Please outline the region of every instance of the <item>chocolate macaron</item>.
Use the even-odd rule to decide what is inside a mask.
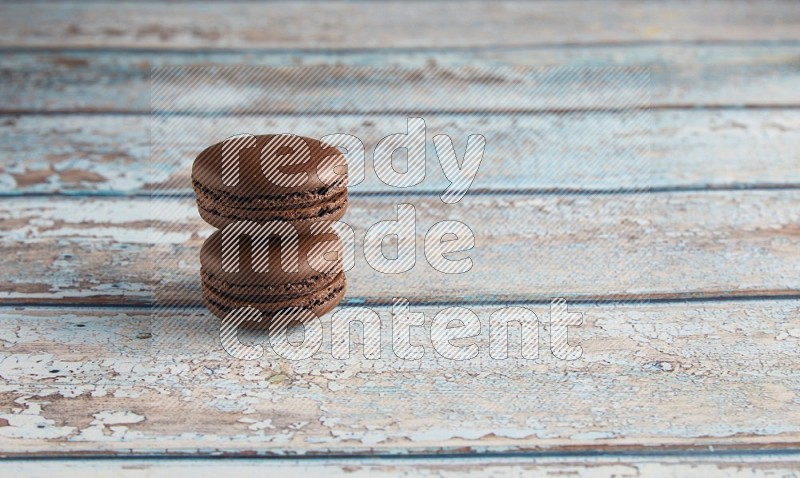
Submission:
[[[220,228],[237,221],[288,221],[299,229],[307,229],[309,223],[317,221],[336,221],[344,215],[348,203],[347,188],[347,168],[345,158],[338,149],[325,145],[314,139],[287,134],[277,135],[237,135],[207,148],[195,159],[192,170],[192,181],[201,217],[211,225]]]
[[[289,240],[285,237],[238,234],[235,227],[216,231],[206,240],[201,249],[201,276],[203,300],[211,312],[222,319],[234,309],[248,306],[258,309],[268,319],[281,310],[292,307],[310,310],[319,317],[331,310],[343,299],[346,287],[346,281],[341,260],[343,245],[339,236],[333,233],[300,236]]]

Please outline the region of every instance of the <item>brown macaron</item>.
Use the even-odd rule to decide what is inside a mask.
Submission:
[[[279,220],[289,222],[301,229],[316,221],[336,221],[344,215],[348,203],[347,188],[347,167],[345,158],[337,148],[325,145],[314,139],[285,134],[281,135],[237,135],[207,148],[195,159],[192,170],[192,181],[201,217],[211,225],[220,228],[233,222],[246,220],[259,222]]]
[[[283,309],[292,307],[310,310],[319,317],[332,310],[343,298],[347,286],[341,260],[343,245],[339,236],[333,233],[300,236],[297,243],[282,242],[278,236],[271,236],[266,240],[243,235],[231,240],[228,246],[224,248],[223,230],[217,230],[207,239],[201,249],[201,274],[203,299],[208,308],[218,317],[223,318],[234,309],[248,306],[258,309],[268,318]],[[227,258],[223,258],[223,248],[230,254]],[[229,246],[238,240],[238,248]]]

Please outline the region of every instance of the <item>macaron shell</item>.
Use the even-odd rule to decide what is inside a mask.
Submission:
[[[345,275],[341,272],[334,280],[324,288],[308,295],[292,299],[269,302],[260,302],[234,299],[223,295],[211,289],[203,283],[202,292],[203,300],[207,308],[216,316],[222,319],[232,310],[246,306],[253,307],[261,311],[269,319],[282,309],[291,307],[304,308],[312,311],[318,318],[334,309],[341,301],[346,293],[347,283]],[[265,327],[269,325],[269,321],[263,321],[257,324]]]
[[[312,191],[327,187],[344,179],[346,188],[347,167],[345,158],[336,147],[324,145],[317,140],[297,136],[308,146],[309,155],[307,161],[278,168],[285,174],[303,174],[307,177],[303,184],[293,186],[283,186],[275,183],[275,178],[267,179],[262,168],[262,149],[278,135],[253,135],[255,145],[238,151],[238,181],[236,185],[227,185],[223,183],[223,151],[224,141],[215,144],[203,150],[194,161],[192,169],[192,178],[203,187],[243,197],[263,195],[280,196],[290,193]],[[279,154],[289,154],[294,150],[288,146],[277,149]],[[335,177],[336,179],[327,183],[320,178],[320,169],[323,177]],[[270,161],[269,156],[265,160]]]
[[[277,236],[270,238],[267,245],[267,257],[265,263],[265,272],[257,272],[253,270],[253,240],[244,234],[239,238],[238,259],[238,271],[232,272],[224,269],[222,262],[222,242],[224,230],[217,230],[206,240],[201,248],[200,256],[201,270],[210,275],[215,277],[218,284],[234,284],[246,286],[284,286],[312,279],[322,274],[331,275],[341,272],[343,268],[341,259],[344,248],[341,238],[336,234],[331,232],[314,235],[299,234],[297,245],[297,270],[284,270],[287,266],[284,255],[283,245]]]

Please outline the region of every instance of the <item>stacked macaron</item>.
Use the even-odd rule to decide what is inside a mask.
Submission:
[[[320,227],[342,217],[348,204],[346,160],[340,151],[312,139],[289,135],[241,135],[208,147],[195,160],[192,171],[192,182],[200,215],[206,222],[218,228],[206,241],[201,250],[201,278],[203,299],[210,311],[221,318],[240,307],[254,307],[269,317],[284,309],[292,307],[310,310],[319,316],[333,309],[342,299],[346,286],[342,263],[342,242],[331,227]]]

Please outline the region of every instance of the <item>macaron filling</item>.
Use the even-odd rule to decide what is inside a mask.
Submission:
[[[273,284],[259,284],[255,273],[252,282],[244,284],[229,282],[202,268],[201,273],[202,282],[220,294],[235,298],[241,298],[258,300],[266,297],[281,300],[295,298],[324,288],[328,284],[339,274],[341,269],[323,272],[296,282]]]
[[[216,222],[231,222],[243,220],[253,220],[258,222],[279,220],[293,222],[328,219],[333,220],[340,218],[346,209],[348,202],[348,190],[344,189],[334,196],[307,206],[288,208],[261,208],[244,200],[237,206],[231,206],[211,201],[198,194],[197,203],[203,217]]]
[[[292,208],[302,208],[314,205],[328,200],[341,194],[347,190],[347,178],[338,180],[329,186],[317,188],[309,191],[291,192],[277,196],[273,195],[245,194],[239,194],[219,190],[202,185],[199,181],[193,178],[193,187],[198,198],[209,204],[213,203],[240,209],[268,210]]]

